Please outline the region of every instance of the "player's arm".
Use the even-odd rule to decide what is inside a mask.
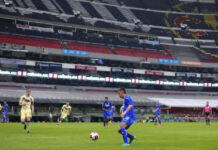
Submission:
[[[127,112],[128,112],[132,109],[133,105],[129,105],[125,111],[121,114],[122,119],[123,118]]]
[[[104,107],[103,103],[102,105],[102,109],[103,111],[107,111]]]
[[[132,109],[134,104],[132,99],[127,99],[126,101],[128,105],[127,109],[121,114],[122,119],[125,115],[127,113]]]
[[[19,106],[25,106],[25,103],[23,103],[23,96],[21,96],[19,102]]]
[[[155,114],[158,110],[158,109],[157,107],[155,110]]]

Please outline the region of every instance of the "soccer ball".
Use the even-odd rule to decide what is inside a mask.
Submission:
[[[100,135],[96,132],[91,132],[90,137],[90,139],[94,141],[98,140],[99,136]]]

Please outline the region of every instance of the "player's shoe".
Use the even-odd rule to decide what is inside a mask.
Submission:
[[[135,141],[136,137],[134,135],[134,138],[130,138],[129,143],[130,145],[133,141],[134,139]]]
[[[130,144],[129,143],[125,143],[121,146],[130,146]]]

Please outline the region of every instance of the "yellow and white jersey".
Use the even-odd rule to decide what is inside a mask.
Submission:
[[[61,110],[63,114],[64,113],[65,113],[69,115],[71,111],[71,106],[69,105],[68,107],[65,103],[65,105],[63,105]]]
[[[34,98],[32,96],[28,96],[24,95],[20,97],[19,105],[20,104],[21,105],[26,104],[23,106],[22,107],[21,109],[26,110],[31,110],[32,103],[33,105],[34,103]]]
[[[0,112],[2,109],[2,105],[0,103]]]

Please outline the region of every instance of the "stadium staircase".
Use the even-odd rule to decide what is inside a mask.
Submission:
[[[197,62],[195,61],[199,62],[200,60],[197,55],[195,51],[191,48],[187,47],[175,46],[172,45],[170,46],[169,47],[171,54],[175,59],[187,61],[192,61]]]

